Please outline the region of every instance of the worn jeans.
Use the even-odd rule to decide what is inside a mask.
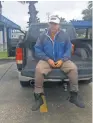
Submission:
[[[37,65],[35,71],[35,85],[34,92],[36,93],[40,93],[44,92],[43,87],[44,78],[44,74],[47,75],[50,71],[51,73],[52,69],[48,63],[48,62],[41,60],[40,60]],[[65,61],[59,69],[60,69],[66,73],[68,77],[70,84],[70,91],[74,91],[77,92],[78,90],[78,72],[77,67],[72,61],[68,60],[69,61]]]

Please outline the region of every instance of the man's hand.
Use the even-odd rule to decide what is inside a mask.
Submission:
[[[59,60],[56,62],[55,63],[56,68],[60,68],[63,63],[63,61],[61,60]]]
[[[57,67],[55,65],[55,62],[51,59],[48,60],[49,65],[53,67],[53,68]]]

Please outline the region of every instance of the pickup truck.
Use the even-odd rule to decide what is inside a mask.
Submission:
[[[35,56],[34,46],[36,42],[38,37],[48,26],[48,24],[46,23],[39,23],[35,24],[31,24],[30,28],[29,29],[22,40],[21,37],[18,44],[17,43],[16,52],[16,63],[19,75],[19,80],[22,87],[24,87],[34,83],[35,68],[38,62],[38,60]],[[75,28],[71,25],[73,24],[67,23],[63,23],[59,26],[61,26],[62,30],[67,32],[73,45],[74,45],[74,54],[72,54],[71,60],[77,65],[78,69],[78,73],[79,77],[78,79],[79,81],[88,83],[92,82],[92,39],[78,39],[76,33]],[[61,81],[61,82],[65,81],[69,81],[68,78],[64,72],[62,72],[58,69],[54,69],[53,71],[46,76],[45,77],[45,82],[50,81],[54,82],[57,81]]]

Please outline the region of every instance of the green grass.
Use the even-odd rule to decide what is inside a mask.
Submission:
[[[0,52],[0,59],[14,59],[16,57],[8,57],[8,55],[6,51],[2,51],[4,52]]]

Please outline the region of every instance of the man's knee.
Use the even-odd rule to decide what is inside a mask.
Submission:
[[[64,63],[61,69],[66,73],[67,73],[73,70],[73,71],[77,71],[77,66],[75,65],[76,64],[71,61],[66,61],[68,62]]]
[[[42,63],[37,64],[35,72],[36,71],[38,73],[42,74],[47,75],[51,70],[50,66],[45,62],[44,64],[44,62]]]
[[[40,73],[42,73],[42,69],[43,70],[40,66],[36,66],[35,72]]]
[[[70,66],[71,70],[77,71],[77,66],[73,63],[74,64]]]
[[[36,66],[35,71],[41,73],[43,68],[43,64],[45,64],[41,62],[44,62],[40,60]]]

